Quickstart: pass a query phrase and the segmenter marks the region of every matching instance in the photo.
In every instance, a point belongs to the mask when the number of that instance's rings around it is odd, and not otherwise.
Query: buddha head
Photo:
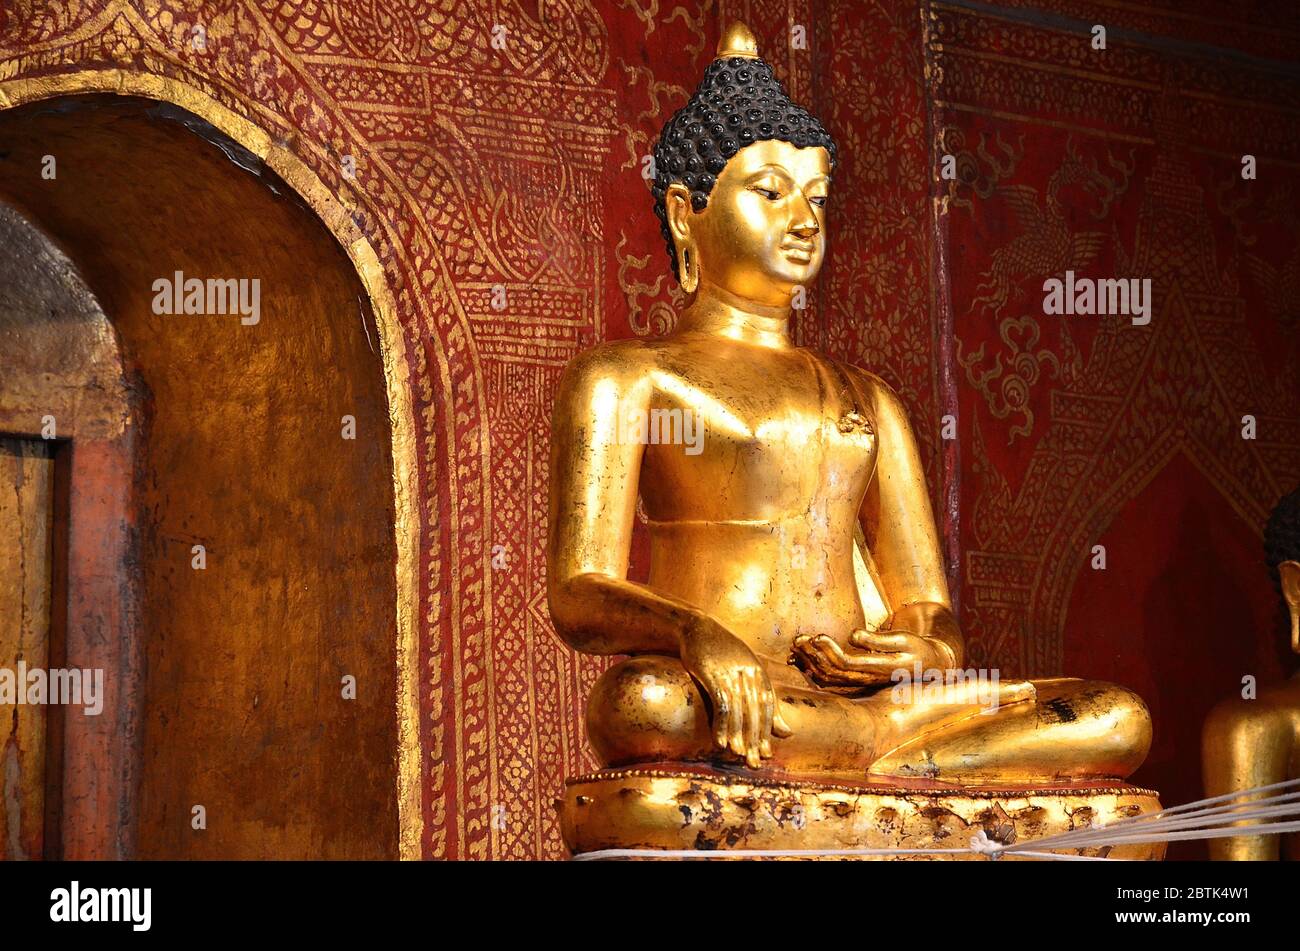
[[[1278,585],[1290,615],[1293,650],[1300,653],[1300,487],[1279,501],[1272,512],[1265,528],[1265,548],[1267,561]]]
[[[690,101],[665,124],[654,152],[656,178],[651,188],[674,273],[684,290],[693,293],[702,283],[764,306],[787,306],[796,287],[808,285],[816,277],[825,255],[825,212],[836,146],[823,126],[803,108],[792,103],[769,65],[759,58],[753,36],[743,24],[736,23],[724,33],[717,54]]]

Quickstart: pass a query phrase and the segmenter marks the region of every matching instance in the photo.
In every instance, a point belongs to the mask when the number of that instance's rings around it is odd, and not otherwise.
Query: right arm
[[[713,618],[687,603],[626,579],[644,446],[621,429],[630,415],[650,409],[651,375],[644,371],[645,354],[638,349],[600,349],[580,355],[565,369],[553,413],[548,548],[548,602],[557,633],[576,650],[592,654],[656,653],[677,656],[711,702],[716,745],[745,757],[752,768],[772,752],[768,735],[790,735],[778,712],[768,677],[750,649]]]
[[[648,411],[651,384],[647,374],[638,372],[642,354],[631,349],[611,352],[602,348],[579,355],[565,371],[556,398],[552,426],[548,555],[548,603],[558,634],[577,651],[596,654],[655,653],[678,655],[680,634],[704,619],[702,613],[679,600],[659,595],[644,585],[626,580],[644,445],[622,436],[620,424],[636,411]]]

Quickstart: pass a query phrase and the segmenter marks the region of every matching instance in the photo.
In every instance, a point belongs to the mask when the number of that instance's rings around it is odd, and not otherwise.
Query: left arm
[[[940,667],[960,666],[965,648],[952,609],[937,529],[915,437],[899,397],[878,376],[862,373],[875,413],[878,448],[877,471],[866,494],[859,517],[879,573],[884,600],[894,613],[886,629],[907,631],[942,642],[950,655]]]

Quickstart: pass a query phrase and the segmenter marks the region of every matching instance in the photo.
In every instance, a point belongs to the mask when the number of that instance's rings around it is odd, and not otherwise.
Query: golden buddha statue
[[[1220,702],[1207,717],[1202,733],[1202,769],[1207,798],[1300,778],[1300,672],[1282,684],[1263,688],[1252,698],[1236,697]],[[1274,509],[1265,530],[1266,557],[1289,613],[1291,649],[1300,654],[1300,488],[1283,498]],[[1212,860],[1277,860],[1284,851],[1287,859],[1300,860],[1300,834],[1232,836],[1208,840]]]
[[[898,670],[951,670],[964,665],[963,639],[949,598],[938,538],[915,439],[900,399],[878,376],[794,345],[789,332],[793,297],[815,279],[824,259],[835,144],[818,121],[788,99],[743,24],[727,30],[694,98],[668,122],[656,147],[653,191],[674,272],[689,299],[673,331],[662,338],[609,341],[578,355],[564,373],[553,412],[548,595],[556,630],[576,651],[629,656],[604,672],[588,698],[587,726],[593,748],[605,766],[694,763],[725,771],[822,781],[891,777],[965,784],[1037,784],[1122,779],[1140,765],[1150,746],[1151,722],[1142,700],[1124,688],[1074,679],[952,684],[937,698],[898,690]],[[650,536],[651,563],[645,584],[626,577],[639,497]]]

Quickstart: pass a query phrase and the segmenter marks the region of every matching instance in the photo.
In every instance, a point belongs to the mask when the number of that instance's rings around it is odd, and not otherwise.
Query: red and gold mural
[[[1011,4],[994,16],[961,4],[934,3],[928,29],[938,150],[957,157],[958,176],[944,196],[959,402],[961,596],[974,658],[1017,674],[1069,671],[1124,682],[1148,700],[1156,727],[1155,747],[1136,780],[1162,790],[1166,803],[1199,798],[1199,727],[1214,700],[1241,690],[1243,675],[1275,680],[1282,671],[1277,596],[1262,565],[1261,532],[1271,506],[1300,480],[1300,353],[1286,285],[1300,254],[1296,230],[1300,35],[1279,4],[1226,14],[1218,4],[1061,3]],[[1043,280],[1070,271],[1082,278],[1126,277],[1151,280],[1151,310],[1146,325],[1123,316],[1044,316]],[[1104,51],[1092,44],[1096,24],[1108,27]],[[1254,156],[1257,178],[1243,179],[1243,156]],[[1257,422],[1255,438],[1242,438],[1247,415]]]
[[[429,858],[558,858],[564,855],[553,805],[565,776],[590,770],[580,711],[601,663],[572,653],[552,631],[544,597],[548,434],[552,392],[565,361],[595,341],[668,330],[677,304],[642,169],[658,130],[694,87],[726,19],[744,17],[794,98],[818,112],[839,142],[829,266],[797,324],[800,341],[879,372],[904,397],[919,435],[974,662],[1019,677],[1069,673],[1127,684],[1152,703],[1157,744],[1140,782],[1162,788],[1169,803],[1198,797],[1197,736],[1205,709],[1251,673],[1263,680],[1281,673],[1274,599],[1258,550],[1262,522],[1277,498],[1300,481],[1296,276],[1300,265],[1300,32],[1286,29],[1283,3],[1225,12],[1215,3],[1006,0],[1001,5],[860,0],[20,0],[0,8],[0,109],[74,92],[119,92],[169,100],[220,126],[283,173],[354,256],[384,326],[400,528],[410,548],[398,561],[402,855]],[[1155,308],[1145,327],[1114,318],[1043,316],[1041,282],[1070,268],[1079,275],[1151,278]],[[1108,49],[1090,48],[1091,25],[1108,25]],[[1257,156],[1258,178],[1242,180],[1241,155]],[[957,179],[940,178],[941,156],[956,156]],[[1094,545],[1106,546],[1106,571],[1090,569]],[[1240,438],[1245,414],[1259,421],[1256,440]],[[955,440],[941,437],[944,417],[955,419]]]

